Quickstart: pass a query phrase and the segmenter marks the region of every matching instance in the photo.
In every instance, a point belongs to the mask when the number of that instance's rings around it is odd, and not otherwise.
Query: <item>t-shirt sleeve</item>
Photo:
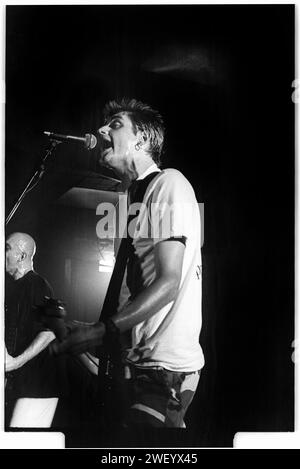
[[[193,224],[193,215],[195,212],[196,200],[194,192],[192,187],[185,177],[179,171],[174,171],[161,175],[153,191],[150,203],[150,217],[151,231],[154,244],[167,239],[179,239],[185,242],[188,238]]]

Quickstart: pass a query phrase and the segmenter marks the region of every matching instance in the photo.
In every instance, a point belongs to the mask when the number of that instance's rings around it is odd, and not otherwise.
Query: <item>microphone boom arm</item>
[[[80,137],[69,135],[58,134],[53,132],[46,131],[42,132],[51,139],[50,140],[58,142],[71,142],[73,141],[78,142],[82,142],[87,150],[91,150],[94,149],[97,144],[97,139],[93,134],[87,133],[86,132],[85,137]]]
[[[5,224],[6,225],[8,224],[17,210],[25,196],[29,191],[33,189],[42,177],[45,171],[45,164],[48,157],[52,154],[55,149],[57,145],[65,141],[78,141],[82,142],[87,150],[93,150],[97,144],[97,138],[92,134],[86,133],[84,137],[79,137],[67,135],[57,134],[52,132],[44,131],[44,134],[48,136],[50,140],[50,145],[46,152],[45,156],[43,157],[40,165],[31,178],[23,191],[6,219]]]
[[[39,167],[35,172],[22,192],[6,219],[5,224],[6,226],[12,218],[28,192],[33,189],[42,177],[45,171],[45,163],[48,158],[54,151],[56,147],[60,142],[55,140],[51,140],[50,146],[47,150],[45,155],[42,159],[41,163]]]

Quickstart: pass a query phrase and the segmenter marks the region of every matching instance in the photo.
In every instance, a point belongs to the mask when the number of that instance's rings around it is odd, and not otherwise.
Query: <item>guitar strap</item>
[[[129,215],[127,222],[126,232],[121,241],[111,279],[108,287],[101,314],[100,320],[104,321],[113,315],[117,311],[120,291],[124,277],[127,264],[131,254],[133,253],[133,238],[128,233],[128,227],[131,220],[137,215]],[[142,203],[146,191],[150,183],[157,175],[161,173],[160,171],[156,171],[151,173],[143,179],[134,181],[131,185],[129,189],[130,203]]]
[[[124,378],[124,370],[122,356],[122,352],[120,343],[104,343],[102,349],[98,351],[100,359],[100,365],[98,373],[98,402],[100,406],[100,414],[103,427],[105,431],[122,423],[130,398]],[[126,268],[128,262],[134,254],[133,243],[133,239],[128,234],[128,227],[131,220],[137,215],[129,215],[127,220],[126,235],[128,236],[123,236],[118,252],[114,268],[108,288],[100,318],[99,320],[103,321],[109,319],[117,310],[119,302],[119,296]],[[136,181],[130,186],[129,191],[130,203],[142,202],[149,183],[161,172],[157,171],[150,174],[143,179]]]

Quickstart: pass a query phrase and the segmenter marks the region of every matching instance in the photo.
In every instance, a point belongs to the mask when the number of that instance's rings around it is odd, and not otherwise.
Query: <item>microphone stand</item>
[[[35,172],[22,192],[13,208],[6,219],[5,224],[6,225],[8,224],[17,210],[27,193],[33,189],[38,183],[41,179],[46,169],[45,164],[49,156],[53,153],[60,141],[53,139],[51,139],[49,148],[47,150],[45,155],[42,159],[39,168]]]

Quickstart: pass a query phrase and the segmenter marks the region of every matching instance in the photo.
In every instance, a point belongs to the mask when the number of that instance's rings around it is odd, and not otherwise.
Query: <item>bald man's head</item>
[[[22,277],[27,271],[32,270],[33,266],[33,259],[36,249],[36,245],[34,240],[31,236],[26,233],[18,233],[20,232],[11,234],[7,239],[6,244],[6,271],[16,279]]]

